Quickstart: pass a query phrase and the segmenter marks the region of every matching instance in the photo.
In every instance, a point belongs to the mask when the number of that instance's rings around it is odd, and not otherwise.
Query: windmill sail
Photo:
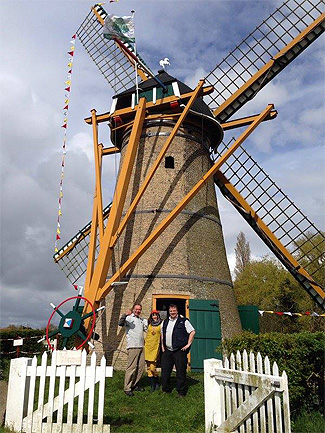
[[[225,122],[247,102],[251,99],[269,82],[316,39],[324,32],[324,2],[307,0],[299,3],[295,0],[288,0],[264,21],[246,38],[220,63],[206,76],[206,83],[215,87],[215,92],[206,97],[206,102],[213,111],[218,121]]]
[[[230,201],[266,244],[321,308],[325,308],[325,292],[321,285],[324,273],[325,236],[301,211],[276,184],[265,171],[248,153],[244,148],[240,147],[232,155],[215,177],[215,182],[225,196]],[[216,158],[220,157],[230,146],[224,143],[218,150]]]
[[[134,83],[135,76],[134,73],[134,59],[137,58],[137,68],[142,79],[146,79],[151,72],[139,55],[134,53],[133,45],[126,42],[124,44],[126,50],[121,50],[121,46],[113,40],[106,39],[103,35],[103,27],[105,19],[107,15],[106,11],[99,5],[95,5],[80,26],[77,32],[77,36],[87,52],[114,91],[119,92],[130,88]]]
[[[230,200],[263,240],[320,306],[324,308],[325,293],[320,284],[319,276],[324,262],[324,236],[279,188],[245,150],[240,148],[233,156],[224,170],[215,177],[215,181],[223,193]],[[294,0],[288,0],[258,27],[205,78],[207,82],[215,87],[215,92],[205,98],[219,121],[224,122],[238,110],[266,84],[319,36],[324,31],[324,13],[322,16],[322,2],[305,0],[298,3]],[[134,71],[132,66],[113,41],[107,41],[102,38],[102,24],[98,19],[98,14],[104,19],[106,12],[99,6],[95,6],[78,31],[78,36],[89,53],[112,87],[117,83],[121,91],[132,84]],[[89,223],[54,256],[55,261],[60,265],[71,282],[77,281],[86,271],[91,222]],[[104,218],[108,219],[109,205],[104,211]],[[123,68],[131,70],[128,80]],[[226,146],[218,150],[219,156],[226,150]]]
[[[90,238],[91,225],[91,221],[87,224],[72,237],[65,245],[61,247],[59,251],[55,253],[53,257],[55,262],[58,263],[61,269],[72,284],[78,281],[85,273],[87,269],[88,254]],[[112,203],[109,203],[103,210],[103,217],[104,223],[107,222]],[[97,232],[96,253],[96,259],[99,251],[99,236]]]

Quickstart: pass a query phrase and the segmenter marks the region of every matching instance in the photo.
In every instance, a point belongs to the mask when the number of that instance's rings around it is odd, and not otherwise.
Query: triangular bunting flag
[[[68,87],[64,89],[67,91],[70,92],[70,87]]]

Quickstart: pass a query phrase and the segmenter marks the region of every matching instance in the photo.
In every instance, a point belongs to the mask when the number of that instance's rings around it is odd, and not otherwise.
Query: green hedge
[[[287,334],[273,333],[256,335],[256,334],[246,332],[241,335],[230,339],[225,339],[217,351],[222,352],[227,356],[238,351],[243,352],[244,348],[248,352],[261,353],[263,359],[268,356],[272,365],[275,360],[279,368],[280,375],[284,369],[288,377],[289,389],[290,407],[293,414],[297,413],[304,408],[308,410],[318,410],[322,411],[324,407],[324,365],[325,343],[325,333],[321,332],[313,333],[305,332],[301,333]]]
[[[0,380],[8,379],[9,367],[10,359],[15,358],[17,348],[13,346],[13,339],[20,337],[24,339],[23,346],[20,346],[20,356],[31,357],[35,354],[40,354],[44,352],[45,346],[41,343],[37,343],[38,337],[45,335],[45,329],[35,329],[20,327],[11,326],[11,327],[0,329]]]

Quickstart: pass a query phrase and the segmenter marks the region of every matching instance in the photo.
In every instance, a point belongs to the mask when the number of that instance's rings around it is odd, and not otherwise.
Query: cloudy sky
[[[93,3],[87,0],[66,1],[2,0],[0,7],[1,31],[1,327],[12,323],[44,326],[50,313],[49,302],[57,303],[75,294],[64,274],[53,261],[62,155],[64,91],[71,38],[88,12]],[[268,103],[274,103],[279,112],[278,119],[261,125],[258,134],[253,134],[246,147],[254,157],[280,186],[320,229],[324,230],[324,67],[324,42],[320,38],[258,95],[247,107],[248,113],[261,112]],[[117,3],[107,3],[104,7],[107,11],[119,15],[128,15],[132,9],[136,9],[136,38],[139,52],[154,71],[159,70],[159,60],[167,56],[172,64],[167,72],[193,86],[227,55],[234,47],[282,2],[274,0],[218,1],[121,0]],[[77,40],[74,62],[69,111],[68,141],[64,177],[61,226],[62,245],[90,220],[94,182],[91,128],[82,121],[94,107],[99,113],[109,110],[113,93]],[[255,234],[225,200],[219,197],[219,204],[230,265],[233,269],[236,237],[241,229],[247,235],[254,258],[262,256],[268,252]],[[112,196],[118,161],[113,156],[104,171],[107,180],[104,191],[104,203],[108,203]],[[108,134],[99,138],[108,146]]]

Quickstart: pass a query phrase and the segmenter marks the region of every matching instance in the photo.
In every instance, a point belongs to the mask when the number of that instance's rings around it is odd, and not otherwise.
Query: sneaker
[[[140,386],[135,386],[133,389],[133,391],[139,392],[143,392],[146,390],[143,388],[138,387]]]
[[[129,396],[130,397],[134,396],[134,393],[131,391],[124,391],[125,395]]]

